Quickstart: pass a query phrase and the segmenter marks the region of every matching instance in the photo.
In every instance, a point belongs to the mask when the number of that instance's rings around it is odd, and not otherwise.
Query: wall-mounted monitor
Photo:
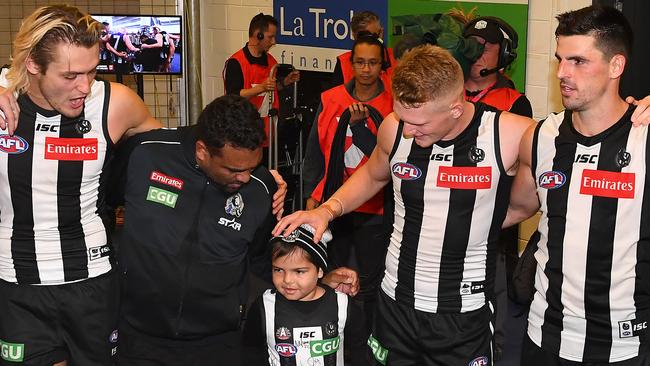
[[[128,15],[93,14],[93,18],[104,24],[100,42],[100,59],[96,70],[100,73],[131,74],[135,73],[158,74],[182,74],[183,51],[182,42],[182,16]]]

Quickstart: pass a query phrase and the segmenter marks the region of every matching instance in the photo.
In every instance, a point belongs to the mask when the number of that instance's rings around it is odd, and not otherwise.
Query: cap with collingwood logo
[[[332,235],[329,229],[324,232],[319,243],[314,243],[313,238],[313,233],[315,230],[309,224],[303,224],[291,233],[285,236],[276,236],[270,239],[270,244],[280,241],[289,243],[293,243],[309,253],[319,267],[326,271],[328,267],[327,260],[327,243],[332,240]]]

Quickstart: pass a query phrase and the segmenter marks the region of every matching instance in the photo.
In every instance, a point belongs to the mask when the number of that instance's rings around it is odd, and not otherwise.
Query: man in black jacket
[[[120,365],[239,365],[241,311],[247,299],[246,277],[248,269],[267,278],[271,272],[265,245],[269,237],[274,218],[271,212],[272,197],[277,187],[270,172],[260,165],[264,132],[262,119],[252,104],[240,96],[224,96],[210,103],[201,114],[197,125],[173,130],[156,130],[135,137],[131,140],[119,162],[127,166],[122,177],[125,203],[125,226],[120,254],[123,288],[119,352]]]

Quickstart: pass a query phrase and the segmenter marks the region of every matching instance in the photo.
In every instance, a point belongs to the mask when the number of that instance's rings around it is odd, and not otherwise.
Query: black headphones
[[[503,37],[501,42],[497,67],[500,69],[507,67],[517,58],[516,48],[518,47],[518,36],[516,31],[507,23],[500,18],[488,16],[475,18],[465,26],[465,30],[469,29],[474,27],[476,23],[482,20],[483,21],[497,25],[503,34]]]
[[[263,32],[262,31],[258,31],[256,35],[257,39],[261,41],[261,40],[265,39],[263,38],[265,37]]]
[[[382,60],[381,61],[381,69],[384,71],[391,67],[390,57],[387,49],[384,44],[384,42],[380,39],[378,34],[372,33],[368,31],[363,30],[358,33],[355,38],[355,42],[352,48],[353,51],[358,40],[365,40],[366,43],[375,44],[379,45]]]

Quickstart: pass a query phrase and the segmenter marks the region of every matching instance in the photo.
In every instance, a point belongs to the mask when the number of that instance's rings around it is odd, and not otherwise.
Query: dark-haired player
[[[130,365],[240,365],[240,311],[248,299],[246,275],[249,269],[263,277],[268,277],[269,269],[265,248],[274,219],[271,208],[276,183],[268,170],[260,165],[264,137],[263,121],[254,106],[243,97],[227,95],[216,99],[202,111],[197,125],[185,128],[150,131],[132,138],[118,161],[126,166],[121,176],[125,207],[123,242],[120,253],[123,286],[119,354],[120,363]]]

